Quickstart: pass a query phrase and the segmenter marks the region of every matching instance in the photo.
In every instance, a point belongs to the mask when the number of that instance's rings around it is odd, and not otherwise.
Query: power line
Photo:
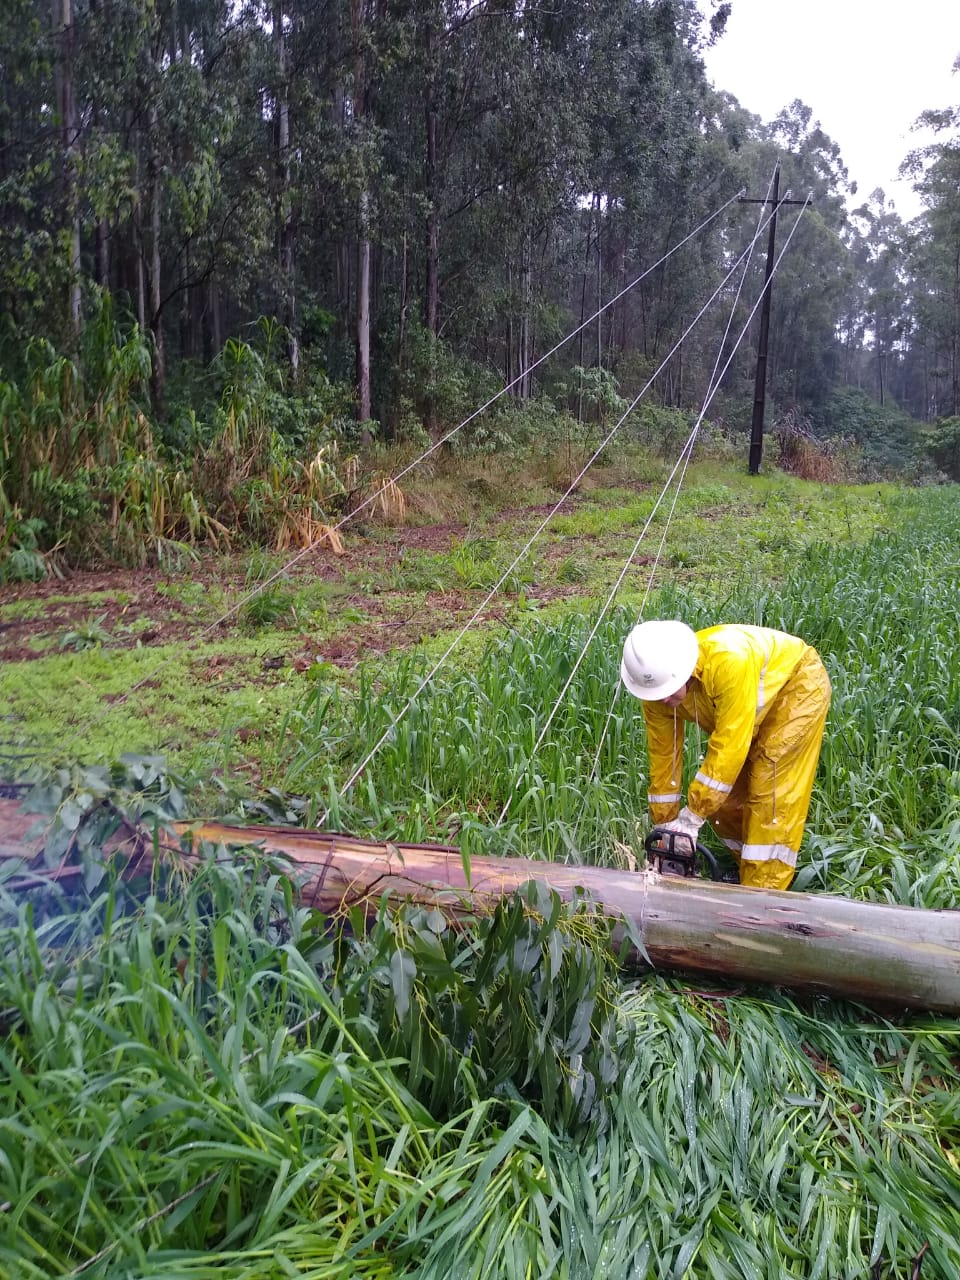
[[[763,229],[764,209],[776,184],[779,164],[771,175],[764,201],[758,215],[754,237],[751,243],[749,255],[746,259],[724,332],[718,347],[716,360],[708,382],[706,395],[710,395],[712,387],[719,382],[718,371],[724,348],[731,329],[734,317],[744,286],[755,246]],[[643,618],[655,576],[661,560],[670,526],[682,486],[690,456],[689,453],[680,473],[671,507],[666,520],[655,558],[648,577],[637,618],[638,624]],[[619,680],[615,686],[598,744],[590,774],[591,781],[595,778],[601,754],[616,705],[622,690]]]
[[[353,772],[338,793],[340,797],[344,796],[361,777],[372,760],[389,739],[424,690],[452,654],[502,585],[527,553],[565,501],[576,488],[586,473],[617,433],[656,379],[679,349],[753,248],[760,233],[758,229],[750,245],[737,260],[648,380],[560,498],[527,541],[441,656],[422,679],[401,710]],[[317,825],[321,824],[329,814],[326,810]]]
[[[604,618],[609,610],[656,512],[682,463],[684,472],[705,414],[720,384],[722,378],[738,349],[763,298],[762,292],[741,330],[739,337],[711,391],[706,398],[696,422],[649,516],[609,594],[563,686],[551,712],[533,747],[530,760],[534,758]],[[518,778],[506,802],[496,825],[500,825],[508,811],[514,795],[522,780]],[[776,262],[775,271],[781,260],[800,221],[799,216]]]
[[[526,377],[632,290],[644,279],[666,262],[683,247],[703,231],[744,194],[742,188],[726,201],[651,265],[533,363],[391,478],[385,482],[361,504],[345,515],[334,526],[291,557],[276,571],[258,584],[213,622],[204,628],[188,642],[188,646],[197,645],[221,627],[253,599],[286,574],[325,540],[374,503],[402,479],[482,414]],[[62,747],[68,747],[156,677],[177,655],[171,654],[152,667],[143,677],[63,741]]]

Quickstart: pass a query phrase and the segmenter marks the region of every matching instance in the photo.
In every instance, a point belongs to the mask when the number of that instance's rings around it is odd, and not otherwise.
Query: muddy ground
[[[479,608],[482,621],[502,620],[514,599],[499,592],[485,604],[489,589],[458,586],[421,590],[404,588],[404,565],[413,556],[443,555],[479,536],[475,525],[449,523],[378,531],[371,537],[347,533],[341,555],[325,547],[276,557],[274,568],[258,581],[250,581],[250,555],[207,555],[179,570],[110,568],[71,572],[66,578],[0,587],[0,662],[31,661],[66,648],[99,642],[113,649],[213,642],[238,634],[256,634],[243,610],[259,591],[275,586],[291,590],[323,584],[330,588],[328,621],[321,634],[298,634],[296,621],[278,623],[284,630],[282,649],[263,653],[264,669],[283,665],[303,670],[319,658],[339,666],[352,666],[360,657],[402,648],[441,632],[466,625]],[[534,506],[500,513],[494,529],[479,532],[483,539],[498,539],[498,560],[506,566],[552,507]],[[526,591],[529,600],[543,603],[584,594],[582,583],[556,582],[550,568],[571,549],[539,541],[536,548],[538,574]],[[564,514],[572,509],[575,498],[564,503]]]

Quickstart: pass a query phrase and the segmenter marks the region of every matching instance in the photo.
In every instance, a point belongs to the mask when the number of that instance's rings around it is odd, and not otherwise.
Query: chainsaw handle
[[[706,846],[690,837],[677,832],[667,831],[655,826],[645,838],[644,845],[646,853],[654,858],[689,864],[691,875],[696,871],[696,857],[699,856],[707,866],[711,879],[718,882],[722,880],[722,874],[714,855]],[[690,848],[690,853],[677,851],[678,839]]]

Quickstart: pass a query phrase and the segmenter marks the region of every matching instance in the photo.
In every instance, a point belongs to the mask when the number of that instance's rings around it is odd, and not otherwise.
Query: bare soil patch
[[[331,596],[326,634],[314,636],[293,626],[288,641],[277,647],[275,629],[263,657],[263,678],[280,667],[304,670],[318,660],[349,668],[362,658],[413,645],[439,632],[467,624],[484,600],[488,591],[463,589],[405,591],[402,564],[411,552],[441,554],[479,534],[477,527],[457,522],[381,530],[377,536],[348,535],[342,555],[321,547],[287,560],[275,575],[252,582],[249,571],[250,555],[227,557],[209,554],[178,572],[160,569],[103,569],[73,572],[68,578],[0,587],[0,662],[25,662],[100,640],[110,650],[196,643],[200,636],[221,638],[253,633],[242,617],[243,604],[274,583],[294,587],[319,583],[345,587],[344,595]],[[492,536],[502,536],[506,524],[511,528],[504,545],[519,550],[525,524],[531,528],[553,507],[543,504],[500,513]],[[577,584],[531,585],[529,595],[544,603],[578,594]],[[506,608],[500,595],[481,609],[483,621],[502,620]],[[537,545],[537,557],[547,564],[570,552],[544,543]],[[350,615],[338,628],[337,618],[349,605]],[[17,617],[23,606],[29,606],[28,617]]]

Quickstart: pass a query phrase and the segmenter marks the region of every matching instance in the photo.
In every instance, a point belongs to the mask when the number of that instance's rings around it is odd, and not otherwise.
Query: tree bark
[[[532,344],[531,338],[532,330],[532,245],[529,230],[524,237],[521,255],[521,309],[518,360],[518,370],[520,381],[518,390],[520,399],[530,399],[532,388],[532,381],[529,371],[532,360],[531,356]]]
[[[149,148],[148,179],[151,225],[149,279],[149,322],[154,341],[154,349],[151,388],[154,406],[161,411],[164,403],[166,369],[161,297],[161,239],[162,217],[162,180],[160,159],[157,147],[158,110],[155,103],[150,106],[148,117],[148,144]]]
[[[364,185],[359,194],[357,208],[356,286],[355,309],[355,346],[358,420],[366,424],[371,416],[370,371],[370,252],[369,229],[369,194]],[[354,119],[359,124],[366,114],[366,79],[362,41],[364,16],[362,0],[352,0],[351,15],[355,54],[354,61]],[[369,431],[364,427],[365,444],[369,438]]]
[[[435,77],[436,73],[435,62],[437,46],[437,36],[432,20],[428,18],[426,36],[425,126],[426,133],[425,188],[427,203],[425,230],[426,262],[425,267],[424,320],[429,345],[428,390],[424,400],[424,416],[426,430],[432,439],[436,438],[438,430],[434,397],[432,389],[436,376],[436,346],[438,335],[440,237],[439,218],[438,115]]]
[[[53,22],[60,44],[60,56],[57,62],[57,92],[62,151],[63,204],[68,232],[68,254],[67,329],[71,343],[75,344],[79,340],[81,321],[81,263],[80,224],[77,195],[76,153],[78,130],[73,74],[75,32],[73,18],[72,0],[53,0]]]
[[[219,353],[223,345],[223,340],[220,293],[218,285],[215,281],[211,281],[208,287],[209,311],[210,360]]]
[[[277,235],[279,276],[281,285],[281,319],[287,334],[287,354],[292,376],[296,378],[299,368],[299,344],[296,329],[296,293],[294,228],[291,204],[289,90],[288,61],[284,21],[284,0],[274,0],[273,17],[278,76],[276,100]]]
[[[156,849],[183,864],[201,840],[223,850],[255,845],[288,859],[299,902],[329,914],[357,904],[374,916],[385,896],[434,906],[453,917],[491,910],[501,898],[536,880],[566,900],[585,899],[619,922],[614,941],[637,965],[672,970],[692,969],[744,981],[788,987],[885,1006],[914,1007],[960,1014],[960,913],[854,901],[838,897],[771,891],[664,875],[648,870],[632,872],[510,858],[466,858],[454,847],[373,842],[349,836],[278,826],[231,826],[218,822],[174,823],[171,834],[123,828],[103,852],[124,861],[131,872],[152,868]],[[16,800],[0,799],[0,858],[21,862],[17,875],[27,883],[82,874],[81,868],[62,864],[53,872],[43,864],[43,837],[34,814],[23,813]],[[4,882],[16,887],[16,875]]]
[[[438,331],[439,297],[439,219],[437,134],[438,122],[432,75],[428,74],[426,97],[426,186],[428,205],[426,216],[426,270],[424,316],[426,328],[436,338]],[[434,40],[432,34],[428,39],[428,49],[432,49]]]
[[[752,982],[778,985],[886,1005],[910,1006],[960,1013],[960,913],[853,901],[838,897],[761,890],[659,874],[563,865],[513,858],[472,858],[467,868],[459,850],[451,847],[385,844],[294,828],[248,827],[236,830],[219,823],[178,824],[179,834],[225,846],[257,843],[288,856],[300,876],[300,900],[328,913],[357,902],[375,914],[384,894],[435,906],[454,915],[484,910],[533,879],[569,900],[584,894],[608,915],[629,922],[621,937],[637,963],[668,969],[692,969]]]
[[[360,232],[357,248],[356,356],[358,403],[358,415],[360,423],[367,423],[371,417],[370,362],[370,268],[371,246],[366,233],[367,223],[368,195],[365,191],[361,193],[358,212]]]
[[[583,370],[585,366],[585,317],[589,262],[592,244],[594,218],[599,206],[599,196],[595,191],[591,198],[591,205],[586,237],[581,286],[580,311],[579,353],[578,362],[581,371],[579,376],[576,413],[578,424],[583,423]]]
[[[110,289],[110,228],[106,218],[100,218],[97,223],[96,240],[97,284],[104,289]]]

